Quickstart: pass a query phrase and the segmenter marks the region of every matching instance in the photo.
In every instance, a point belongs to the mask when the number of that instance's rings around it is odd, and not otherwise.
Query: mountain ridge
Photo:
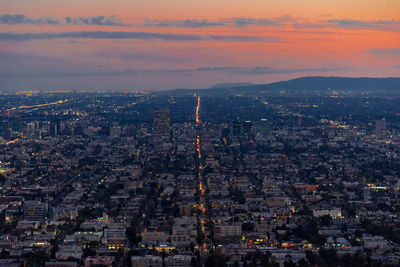
[[[400,95],[400,77],[387,77],[383,78],[367,77],[349,77],[327,76],[305,76],[293,79],[265,84],[256,84],[241,86],[236,86],[235,83],[229,86],[225,87],[197,89],[179,89],[167,91],[174,93],[192,93],[216,95],[233,95],[256,96],[264,96],[269,95],[273,96],[282,95],[323,95],[335,93],[334,91],[338,91],[349,94],[394,95]]]

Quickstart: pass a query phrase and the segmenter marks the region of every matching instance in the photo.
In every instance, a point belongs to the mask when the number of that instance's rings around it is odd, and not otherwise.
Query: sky
[[[206,88],[215,84],[243,82],[266,83],[306,76],[391,77],[400,77],[400,1],[394,0],[174,0],[0,0],[0,91],[27,90],[108,90],[161,90],[179,88]]]

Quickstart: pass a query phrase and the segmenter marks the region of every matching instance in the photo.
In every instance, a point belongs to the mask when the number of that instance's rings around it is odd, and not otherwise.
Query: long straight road
[[[199,230],[198,235],[203,238],[199,239],[200,241],[199,245],[200,259],[204,264],[206,255],[208,251],[209,237],[209,229],[206,228],[206,224],[209,220],[207,216],[206,188],[206,184],[204,180],[203,173],[204,166],[202,164],[201,144],[201,140],[200,115],[199,117],[200,109],[200,95],[197,99],[196,114],[196,126],[197,132],[196,143],[197,161],[196,166],[198,182],[198,190],[199,194],[198,203],[198,207],[199,211],[197,212],[198,228]]]
[[[200,122],[199,115],[200,105],[200,101],[201,99],[199,95],[197,98],[196,116],[196,125],[199,126]]]

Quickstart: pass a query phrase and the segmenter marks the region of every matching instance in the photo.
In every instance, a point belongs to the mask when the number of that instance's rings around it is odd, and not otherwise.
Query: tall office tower
[[[381,137],[385,135],[387,129],[386,126],[386,120],[384,119],[380,119],[382,120],[376,120],[375,123],[375,133],[377,137]]]
[[[224,127],[223,129],[222,127],[221,133],[221,137],[224,138],[228,138],[230,134],[230,129],[226,127]]]
[[[232,134],[235,136],[237,136],[241,134],[241,122],[237,121],[234,121],[232,127]]]
[[[154,127],[154,131],[155,135],[160,136],[169,136],[170,132],[170,111],[168,110],[160,110],[158,111],[154,111],[153,116]]]
[[[243,132],[246,134],[248,134],[252,132],[252,128],[253,124],[251,121],[246,121],[244,122],[243,123]]]
[[[61,127],[61,123],[60,119],[56,118],[53,118],[50,122],[50,124],[49,135],[54,136],[56,136],[60,134]]]
[[[35,132],[35,123],[33,122],[29,122],[26,124],[25,131],[25,135],[28,136],[33,136]]]
[[[13,138],[14,136],[12,128],[8,127],[6,129],[5,135],[5,139],[9,140]]]
[[[21,121],[18,115],[13,117],[7,117],[3,119],[0,123],[2,129],[0,129],[0,131],[5,139],[13,139],[15,134],[18,134],[19,131],[23,129],[23,127],[21,127]]]

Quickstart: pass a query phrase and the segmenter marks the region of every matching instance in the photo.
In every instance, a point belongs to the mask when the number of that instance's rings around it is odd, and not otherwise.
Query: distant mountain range
[[[285,96],[308,95],[312,96],[319,95],[365,95],[400,95],[400,78],[371,78],[365,77],[361,78],[339,77],[303,77],[295,79],[267,84],[231,83],[233,84],[221,84],[205,89],[181,89],[168,92],[175,92],[180,94],[185,93],[195,93],[215,95],[234,95],[257,96]]]
[[[210,89],[217,88],[225,88],[240,87],[251,86],[256,84],[243,82],[241,83],[223,83],[214,85],[210,87]]]

